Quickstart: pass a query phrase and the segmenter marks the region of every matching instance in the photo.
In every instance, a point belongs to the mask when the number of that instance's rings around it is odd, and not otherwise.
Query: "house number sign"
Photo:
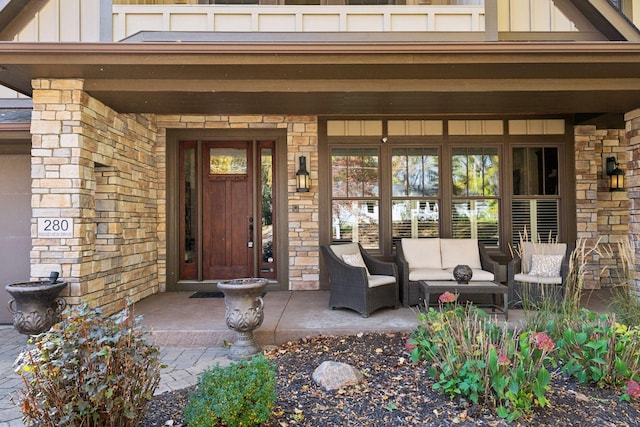
[[[73,218],[38,218],[38,238],[73,238]]]

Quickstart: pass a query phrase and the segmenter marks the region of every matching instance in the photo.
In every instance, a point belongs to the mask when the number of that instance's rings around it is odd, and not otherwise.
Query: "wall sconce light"
[[[296,174],[296,192],[309,192],[310,188],[310,176],[307,170],[306,165],[306,156],[299,156],[299,168]]]
[[[624,172],[618,167],[619,163],[617,163],[615,157],[606,157],[606,170],[610,180],[610,191],[624,191]]]

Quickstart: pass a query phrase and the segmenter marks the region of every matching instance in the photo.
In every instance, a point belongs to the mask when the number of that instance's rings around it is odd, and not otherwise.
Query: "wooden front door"
[[[253,248],[254,244],[253,191],[252,161],[251,144],[247,142],[235,142],[223,143],[203,143],[202,188],[202,240],[202,268],[203,280],[231,279],[254,276]]]

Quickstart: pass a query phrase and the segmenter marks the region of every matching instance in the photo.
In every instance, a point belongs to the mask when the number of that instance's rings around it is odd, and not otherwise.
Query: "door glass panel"
[[[243,148],[210,148],[210,160],[209,162],[211,175],[221,174],[223,175],[236,174],[247,175],[247,150]]]
[[[260,267],[261,274],[275,272],[274,232],[273,215],[273,157],[271,148],[262,148],[260,157],[261,167],[261,242],[261,252]]]
[[[185,148],[183,151],[183,165],[184,187],[184,249],[184,258],[183,262],[187,264],[192,264],[195,262],[196,248],[196,226],[197,212],[196,203],[197,199],[196,186],[196,148]]]

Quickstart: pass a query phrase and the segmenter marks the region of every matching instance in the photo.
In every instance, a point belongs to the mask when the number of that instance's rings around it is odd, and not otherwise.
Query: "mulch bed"
[[[421,362],[413,364],[404,348],[407,334],[359,334],[351,336],[309,338],[283,345],[265,352],[277,365],[277,388],[278,398],[273,417],[267,425],[276,427],[299,426],[454,426],[552,426],[609,427],[640,426],[640,402],[628,403],[618,401],[618,392],[578,384],[558,374],[554,375],[548,395],[551,405],[511,424],[499,418],[490,409],[469,405],[463,401],[453,401],[431,389],[433,383],[427,374],[428,364]],[[192,388],[157,395],[150,404],[143,426],[185,426],[181,414]],[[362,384],[336,391],[325,391],[314,383],[311,377],[314,370],[325,360],[349,363],[363,372],[365,379]]]

